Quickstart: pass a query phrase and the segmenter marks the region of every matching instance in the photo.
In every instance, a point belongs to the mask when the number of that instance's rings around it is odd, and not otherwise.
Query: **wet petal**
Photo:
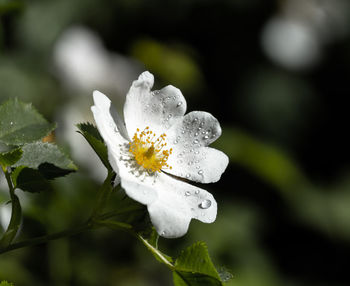
[[[222,152],[212,148],[206,147],[217,139],[221,134],[221,128],[217,119],[207,112],[193,111],[184,116],[182,120],[172,127],[169,133],[168,140],[169,148],[173,147],[173,154],[169,156],[168,163],[173,169],[166,169],[166,172],[180,177],[203,183],[215,182],[219,180],[221,175],[228,165],[228,157]]]
[[[206,223],[210,223],[215,221],[217,212],[217,203],[211,194],[204,190],[186,183],[177,179],[171,177],[165,174],[160,174],[154,187],[158,193],[157,199],[152,203],[148,205],[148,209],[151,220],[157,231],[162,237],[173,238],[183,236],[187,231],[191,219],[194,218]]]
[[[186,111],[186,102],[180,90],[170,85],[160,90],[150,92],[154,81],[153,75],[148,72],[143,72],[138,79],[139,80],[134,81],[127,95],[126,102],[124,106],[124,116],[126,125],[130,138],[134,135],[138,127],[141,131],[147,126],[158,135],[166,133],[169,128],[180,120]]]

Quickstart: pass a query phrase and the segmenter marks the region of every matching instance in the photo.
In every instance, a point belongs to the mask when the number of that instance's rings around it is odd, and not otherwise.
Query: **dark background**
[[[350,285],[348,273],[350,250],[350,195],[348,117],[350,50],[350,2],[338,0],[294,0],[274,1],[245,0],[113,1],[82,0],[72,1],[5,1],[0,1],[0,102],[12,96],[31,103],[51,121],[58,121],[56,140],[67,149],[80,167],[80,172],[54,182],[54,192],[38,195],[22,194],[25,215],[21,236],[28,237],[58,230],[78,223],[88,216],[99,183],[103,178],[103,171],[96,161],[87,161],[89,148],[74,131],[74,123],[92,119],[89,110],[92,89],[99,89],[114,98],[115,105],[120,109],[127,89],[140,72],[147,69],[155,75],[156,89],[170,83],[181,89],[188,102],[188,110],[205,110],[217,117],[223,129],[223,135],[214,145],[230,156],[230,164],[219,183],[203,186],[215,195],[219,208],[217,221],[212,226],[192,221],[188,234],[182,239],[160,241],[160,247],[167,253],[176,257],[181,249],[197,240],[206,241],[215,264],[227,268],[235,276],[227,285],[251,286],[296,285]],[[171,276],[143,247],[124,234],[110,231],[95,231],[32,248],[14,251],[0,257],[0,279],[6,279],[18,285],[172,285]],[[98,47],[85,55],[80,48],[91,42],[73,42],[83,34]],[[6,186],[0,185],[1,209],[7,201]],[[70,45],[64,45],[68,29],[74,30]],[[4,209],[0,214],[5,221]],[[72,61],[80,57],[80,62]]]

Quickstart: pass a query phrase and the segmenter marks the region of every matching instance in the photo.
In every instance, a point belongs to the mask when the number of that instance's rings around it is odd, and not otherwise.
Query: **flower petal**
[[[179,121],[186,111],[186,102],[180,90],[170,85],[167,86],[162,89],[151,92],[154,80],[153,75],[148,72],[144,72],[139,76],[138,80],[134,81],[128,93],[124,107],[124,116],[126,125],[130,138],[134,135],[138,127],[141,131],[147,126],[158,135],[162,134],[174,124]]]
[[[167,163],[173,168],[165,172],[198,182],[205,183],[215,182],[219,180],[221,175],[227,167],[229,161],[227,156],[222,152],[212,148],[206,147],[217,139],[221,134],[221,128],[217,119],[207,112],[194,111],[189,113],[183,117],[183,120],[179,122],[171,128],[168,138],[168,146],[173,148],[173,154],[169,157]]]
[[[118,148],[118,144],[122,145],[128,142],[121,134],[120,129],[123,133],[124,128],[122,123],[120,120],[118,126],[117,126],[113,117],[112,116],[112,112],[115,116],[117,113],[113,109],[111,105],[111,101],[105,95],[98,91],[94,91],[93,95],[94,103],[95,105],[91,107],[97,127],[108,149],[108,155],[110,163],[113,169],[118,173],[118,168],[116,160],[120,153],[120,148]]]
[[[189,224],[192,218],[194,218],[206,223],[210,223],[215,221],[217,212],[217,204],[214,198],[209,192],[169,176],[161,172],[152,187],[157,190],[157,198],[155,201],[148,205],[148,210],[151,220],[157,231],[162,237],[173,238],[182,236],[187,232]]]

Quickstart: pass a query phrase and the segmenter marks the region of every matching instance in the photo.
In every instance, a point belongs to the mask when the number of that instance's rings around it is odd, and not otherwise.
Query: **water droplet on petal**
[[[194,136],[198,136],[199,134],[200,133],[196,132],[195,131]]]
[[[195,194],[199,194],[200,192],[201,191],[197,190],[196,189]]]
[[[200,175],[204,174],[203,173],[203,170],[199,170],[198,173]]]
[[[119,131],[117,125],[114,129],[115,132],[118,133],[119,133]]]
[[[198,144],[199,143],[198,139],[195,139],[193,142],[194,144]]]
[[[194,120],[192,121],[197,122],[198,120],[198,118],[194,118]]]
[[[181,133],[184,134],[185,134],[185,130],[182,130]]]
[[[186,177],[187,179],[191,177],[192,176],[188,173],[187,172]]]
[[[209,137],[210,136],[206,135],[205,134],[204,139],[208,139]]]
[[[208,209],[211,205],[211,201],[207,199],[205,200],[199,204],[199,207],[203,209]]]
[[[198,154],[199,154],[199,151],[198,150],[193,153]]]
[[[162,231],[161,234],[163,236],[167,233],[164,231]]]
[[[11,120],[10,125],[13,125],[13,122]]]
[[[194,163],[195,162],[191,161],[189,162],[188,163],[189,167],[190,166],[194,164]]]
[[[169,114],[167,117],[169,120],[172,116],[172,114]]]
[[[182,104],[182,102],[178,102],[176,106],[176,107],[180,107]]]
[[[201,122],[200,125],[200,127],[203,127],[204,126],[204,122]]]
[[[185,196],[190,196],[192,194],[188,191],[186,191],[185,194]]]
[[[179,142],[176,140],[172,143],[177,144]]]

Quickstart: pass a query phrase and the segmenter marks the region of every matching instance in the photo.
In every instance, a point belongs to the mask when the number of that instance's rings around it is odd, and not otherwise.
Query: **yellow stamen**
[[[164,133],[157,138],[155,133],[149,129],[148,125],[141,133],[137,127],[137,131],[134,135],[130,144],[129,151],[133,154],[134,158],[138,165],[139,165],[146,169],[147,171],[152,172],[160,171],[165,168],[171,169],[173,168],[166,163],[170,154],[172,154],[172,147],[168,150],[162,150],[167,144],[165,141],[166,134]]]

